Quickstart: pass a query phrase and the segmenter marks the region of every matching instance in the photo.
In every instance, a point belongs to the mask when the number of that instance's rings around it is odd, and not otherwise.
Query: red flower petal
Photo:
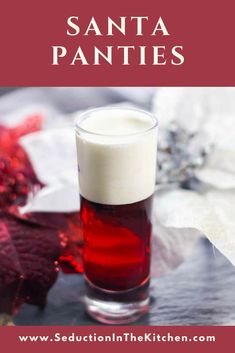
[[[14,217],[4,214],[0,214],[0,308],[0,312],[4,312],[10,314],[14,313],[23,302],[34,304],[43,307],[46,302],[46,296],[48,291],[57,278],[58,266],[58,258],[61,252],[61,246],[58,237],[57,231],[50,228],[32,224],[14,219]]]

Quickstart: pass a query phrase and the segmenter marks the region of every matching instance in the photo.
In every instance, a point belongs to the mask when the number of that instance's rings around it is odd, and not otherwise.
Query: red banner
[[[133,351],[137,353],[144,352],[163,352],[198,353],[202,352],[213,353],[221,353],[226,346],[226,353],[234,352],[234,346],[232,342],[234,338],[235,327],[130,327],[121,326],[117,327],[97,327],[99,326],[81,327],[74,326],[70,327],[57,327],[3,327],[0,331],[0,339],[1,345],[9,353],[28,353],[55,352],[60,353],[69,352],[71,353],[76,352],[89,353],[93,351],[105,353],[116,352],[122,351],[123,353]]]
[[[228,86],[235,85],[235,75],[234,64],[235,60],[234,31],[234,0],[217,1],[159,0],[131,1],[122,0],[116,1],[101,0],[96,2],[89,0],[84,2],[72,0],[37,2],[29,0],[15,1],[9,0],[2,4],[0,15],[0,36],[1,40],[0,73],[1,86],[91,86],[149,86],[153,85],[200,86]]]

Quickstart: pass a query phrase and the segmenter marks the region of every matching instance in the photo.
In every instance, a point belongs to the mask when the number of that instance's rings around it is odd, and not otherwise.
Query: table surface
[[[201,239],[196,245],[190,257],[179,267],[166,276],[152,280],[151,287],[151,304],[149,313],[132,325],[235,325],[235,269],[224,256],[219,253],[206,239]],[[82,301],[85,289],[82,276],[78,275],[68,275],[60,274],[58,280],[49,293],[47,307],[42,311],[33,306],[28,305],[24,305],[15,319],[16,325],[100,325],[86,315]]]

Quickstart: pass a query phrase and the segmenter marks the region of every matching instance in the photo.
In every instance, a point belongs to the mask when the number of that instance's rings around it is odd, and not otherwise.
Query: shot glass
[[[158,124],[156,118],[151,114],[142,109],[116,108],[100,108],[87,111],[80,116],[76,123],[76,137],[82,226],[84,239],[83,260],[86,285],[85,307],[88,314],[100,322],[111,324],[124,324],[132,322],[148,311],[149,303],[149,292],[152,224],[151,219],[152,207],[156,176],[157,134]]]

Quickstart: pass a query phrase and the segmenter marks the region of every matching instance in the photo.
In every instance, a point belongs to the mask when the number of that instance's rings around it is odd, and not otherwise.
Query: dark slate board
[[[190,258],[177,269],[166,276],[158,279],[152,280],[151,289],[151,305],[150,312],[139,320],[135,325],[235,325],[235,269],[224,256],[214,249],[206,239],[201,239],[196,246]],[[48,303],[44,311],[40,311],[35,307],[28,305],[24,305],[15,319],[16,325],[99,325],[87,316],[83,309],[82,298],[84,291],[83,277],[79,275],[67,275],[61,274],[57,282],[51,290],[48,297]]]

